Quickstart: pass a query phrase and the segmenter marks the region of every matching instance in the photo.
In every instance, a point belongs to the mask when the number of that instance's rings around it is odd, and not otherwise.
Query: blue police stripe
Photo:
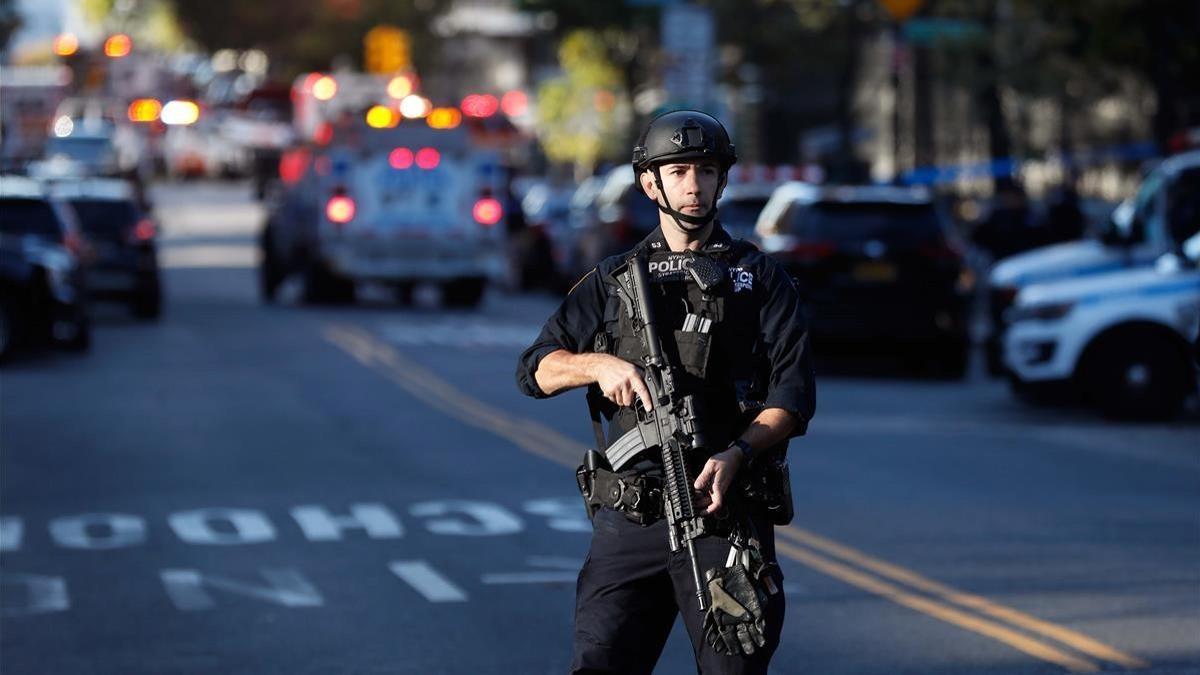
[[[1131,297],[1159,297],[1179,294],[1200,293],[1200,279],[1193,278],[1186,280],[1146,287],[1141,289],[1125,290],[1109,293],[1096,293],[1084,296],[1079,300],[1079,304],[1090,304],[1118,298]]]

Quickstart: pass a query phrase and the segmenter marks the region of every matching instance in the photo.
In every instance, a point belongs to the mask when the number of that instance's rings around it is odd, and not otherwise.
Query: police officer
[[[765,673],[782,629],[784,600],[771,527],[791,519],[785,452],[788,438],[804,434],[816,404],[806,327],[798,294],[785,270],[749,243],[731,238],[718,222],[716,205],[737,155],[724,127],[707,113],[686,110],[666,113],[650,121],[632,155],[637,188],[659,206],[659,227],[629,252],[606,259],[577,283],[518,362],[517,379],[520,390],[538,399],[585,386],[604,458],[603,466],[581,467],[578,478],[595,528],[589,555],[579,575],[571,673],[651,673],[677,616],[682,614],[701,673]],[[706,534],[694,542],[708,584],[713,606],[701,613],[686,552],[670,553],[661,503],[661,454],[637,439],[635,406],[652,400],[639,367],[643,350],[619,297],[613,273],[635,256],[647,257],[653,304],[666,352],[682,373],[681,382],[700,402],[699,418],[711,456],[688,458],[697,508],[703,512]],[[721,273],[717,289],[701,290],[688,271],[698,257],[714,262]],[[600,419],[609,425],[605,440]]]

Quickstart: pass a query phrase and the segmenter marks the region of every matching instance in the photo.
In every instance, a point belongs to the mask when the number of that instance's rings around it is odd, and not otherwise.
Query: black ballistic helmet
[[[737,160],[735,149],[724,126],[709,114],[694,110],[680,110],[665,113],[651,120],[641,135],[633,153],[632,162],[635,178],[635,188],[644,194],[640,178],[643,171],[652,170],[660,192],[664,192],[658,167],[665,163],[701,159],[711,159],[716,161],[723,175]],[[690,216],[677,211],[670,206],[659,204],[659,209],[675,218],[677,223],[681,220],[690,224],[703,226],[716,216],[715,195],[714,203],[704,216]]]
[[[642,133],[634,150],[632,162],[636,176],[655,165],[672,161],[704,158],[716,160],[724,172],[737,161],[735,149],[724,126],[712,116],[696,110],[680,110],[665,113],[653,119]]]

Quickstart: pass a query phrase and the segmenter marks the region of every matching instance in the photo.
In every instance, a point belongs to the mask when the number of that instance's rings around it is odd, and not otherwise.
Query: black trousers
[[[745,675],[767,673],[769,661],[778,645],[786,604],[782,590],[769,598],[764,609],[768,630],[766,647],[751,656],[718,655],[703,638],[703,616],[699,610],[686,548],[675,554],[670,553],[665,519],[643,528],[618,512],[604,507],[594,516],[592,546],[578,578],[571,674],[612,674],[631,675],[652,673],[678,614],[682,614],[700,674]],[[731,546],[726,538],[706,535],[695,542],[701,573],[713,567],[724,567]],[[770,524],[755,522],[767,560],[775,560],[773,534]]]

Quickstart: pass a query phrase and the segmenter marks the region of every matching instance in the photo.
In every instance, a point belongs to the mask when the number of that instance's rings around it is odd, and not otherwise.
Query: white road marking
[[[275,539],[275,531],[269,519],[262,512],[248,509],[208,508],[170,514],[168,521],[180,539],[188,543],[210,545],[232,545],[267,542]],[[224,523],[231,527],[233,531],[222,531],[213,526],[217,523]]]
[[[146,523],[141,517],[127,514],[103,513],[93,513],[57,518],[51,521],[48,526],[51,537],[58,546],[65,548],[98,550],[122,548],[143,544],[146,538]]]
[[[526,559],[526,563],[532,567],[548,568],[555,571],[511,572],[486,573],[481,576],[481,583],[492,585],[519,584],[575,583],[584,561],[578,559],[554,556],[531,556]]]
[[[14,517],[0,517],[0,552],[7,551],[15,551],[20,549],[23,539],[23,522],[20,518]]]
[[[344,529],[363,529],[370,538],[377,539],[401,538],[404,534],[404,528],[401,522],[385,505],[377,503],[363,503],[350,505],[351,515],[336,516],[325,507],[318,505],[306,505],[293,507],[290,513],[310,541],[341,541]]]
[[[466,536],[493,536],[519,533],[524,529],[522,522],[516,515],[496,504],[485,502],[462,500],[441,500],[417,503],[410,507],[410,513],[415,516],[422,517],[446,516],[457,512],[470,517],[474,522],[459,518],[436,518],[428,521],[425,526],[429,531],[436,534]]]
[[[423,560],[390,561],[389,567],[393,573],[411,586],[427,600],[434,603],[455,602],[465,602],[468,598],[465,592]]]
[[[579,498],[551,498],[547,499],[527,500],[521,507],[529,514],[544,516],[548,518],[547,525],[550,529],[567,532],[591,533],[592,528]]]
[[[71,608],[65,580],[59,577],[6,572],[0,579],[0,588],[4,589],[0,596],[5,601],[0,607],[0,616],[8,618],[65,611]],[[24,587],[26,601],[24,605],[9,604],[14,597],[21,595],[9,589],[16,586]]]
[[[206,575],[195,569],[164,569],[159,573],[166,591],[176,608],[182,611],[194,611],[211,609],[216,606],[216,602],[206,588],[219,589],[233,594],[265,601],[288,607],[315,607],[324,605],[320,592],[299,572],[292,569],[261,569],[260,574],[270,586],[263,586],[217,576]]]

